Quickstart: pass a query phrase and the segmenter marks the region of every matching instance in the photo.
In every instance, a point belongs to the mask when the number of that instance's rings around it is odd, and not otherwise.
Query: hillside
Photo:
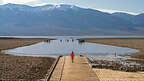
[[[134,35],[132,34],[139,35],[143,35],[144,29],[144,22],[141,20],[144,20],[144,18],[143,14],[137,15],[136,16],[132,15],[128,15],[119,16],[123,13],[116,15],[102,12],[97,10],[82,8],[72,5],[60,4],[62,5],[48,5],[32,7],[30,6],[18,4],[7,4],[3,5],[0,5],[0,35]],[[124,17],[127,16],[128,18]]]

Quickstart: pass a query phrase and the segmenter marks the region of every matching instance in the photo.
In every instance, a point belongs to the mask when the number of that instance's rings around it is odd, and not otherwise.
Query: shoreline
[[[82,41],[82,40],[86,42],[97,43],[107,45],[117,46],[122,47],[132,48],[133,49],[140,50],[140,52],[138,53],[128,54],[123,56],[129,56],[133,58],[135,58],[144,59],[144,44],[143,46],[144,42],[144,38],[80,38],[82,39],[78,39],[76,40]]]
[[[22,56],[7,54],[1,52],[1,50],[5,50],[12,49],[19,47],[27,46],[35,44],[43,41],[53,40],[55,39],[41,38],[16,38],[4,37],[0,37],[0,80],[6,80],[4,81],[11,80],[21,80],[21,79],[29,81],[35,81],[42,78],[45,78],[45,76],[53,63],[55,60],[55,58],[49,57],[43,57],[27,56]]]
[[[8,41],[12,40],[16,40],[17,42],[21,42],[21,44],[13,46],[7,47],[6,48],[4,47],[5,48],[0,47],[0,51],[3,50],[7,50],[16,48],[26,46],[32,45],[37,43],[46,41],[51,40],[55,40],[55,39],[41,38],[21,38],[7,37],[0,37],[0,43],[1,41],[1,40]],[[22,42],[23,42],[23,43],[22,44]]]

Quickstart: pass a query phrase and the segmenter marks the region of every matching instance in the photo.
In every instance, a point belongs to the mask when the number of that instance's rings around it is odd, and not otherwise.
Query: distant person
[[[72,51],[71,55],[72,63],[74,62],[74,52]]]

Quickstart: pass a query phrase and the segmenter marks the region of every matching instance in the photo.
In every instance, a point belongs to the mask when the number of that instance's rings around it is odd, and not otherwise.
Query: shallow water
[[[140,51],[138,50],[133,49],[129,48],[126,48],[114,46],[100,44],[84,42],[79,42],[78,40],[74,40],[77,38],[67,37],[57,37],[57,40],[53,40],[45,42],[41,42],[33,45],[21,47],[13,49],[3,51],[9,54],[19,55],[26,56],[57,56],[61,54],[64,55],[70,55],[71,52],[74,51],[75,55],[87,54],[85,55],[90,56],[115,56],[115,54],[127,54],[136,53]]]

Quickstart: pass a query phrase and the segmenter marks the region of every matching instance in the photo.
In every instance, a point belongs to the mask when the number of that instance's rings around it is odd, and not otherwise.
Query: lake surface
[[[9,54],[17,55],[28,56],[50,56],[54,57],[60,55],[60,54],[63,55],[70,55],[70,54],[73,50],[76,56],[77,55],[86,54],[88,56],[115,56],[115,54],[119,55],[120,54],[127,54],[136,53],[140,51],[138,50],[133,49],[129,48],[126,48],[114,46],[100,44],[84,42],[80,42],[77,40],[75,39],[79,38],[83,38],[85,37],[80,37],[64,36],[60,36],[56,37],[57,36],[53,37],[49,37],[50,38],[55,38],[58,40],[53,40],[45,42],[41,42],[33,45],[21,47],[13,49],[3,51]],[[38,37],[40,38],[48,38],[48,37]],[[35,38],[35,37],[28,37],[31,38]],[[21,37],[19,38],[23,38],[25,37]],[[89,37],[88,37],[86,38],[91,38]],[[37,38],[38,38],[37,36],[36,39]]]

